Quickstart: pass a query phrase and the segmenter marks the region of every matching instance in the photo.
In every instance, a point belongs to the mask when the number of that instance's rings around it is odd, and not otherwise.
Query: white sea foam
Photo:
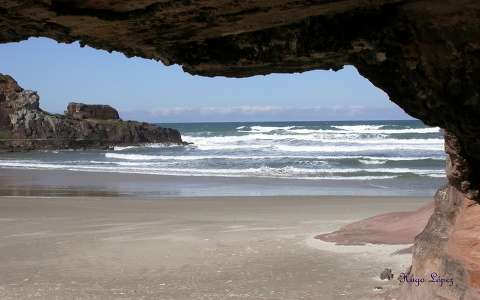
[[[351,125],[338,124],[334,126],[294,126],[237,126],[233,135],[232,127],[223,129],[183,134],[184,141],[193,142],[193,146],[183,146],[160,144],[150,144],[138,146],[120,146],[109,152],[95,151],[53,154],[45,151],[41,156],[29,155],[21,159],[9,160],[6,156],[0,162],[0,167],[13,168],[49,169],[81,171],[127,173],[184,176],[210,176],[278,178],[313,180],[364,180],[411,179],[413,174],[427,178],[445,178],[445,173],[440,162],[445,159],[444,142],[437,128],[410,128],[406,125],[371,125],[367,124]]]
[[[418,150],[443,151],[444,147],[444,140],[435,138],[427,139],[393,139],[389,138],[381,139],[377,138],[373,139],[346,138],[327,138],[315,136],[273,135],[254,134],[243,136],[222,136],[198,138],[199,137],[185,137],[186,141],[194,143],[194,147],[200,150],[216,150],[239,149],[254,149],[273,148],[280,151],[299,152],[311,151],[314,152],[338,152],[380,150]]]
[[[341,155],[337,156],[321,155],[264,155],[251,155],[247,156],[241,155],[169,155],[150,155],[130,154],[110,153],[106,153],[105,157],[114,159],[147,161],[154,160],[164,160],[173,161],[178,160],[182,161],[215,159],[236,160],[252,160],[275,159],[305,159],[328,160],[357,159],[365,161],[397,161],[434,160],[443,161],[445,157],[439,156],[430,156],[408,157],[394,157],[374,156],[352,155]],[[98,163],[109,163],[108,161]],[[91,161],[91,163],[95,163],[95,161]]]
[[[121,151],[130,149],[137,148],[134,146],[114,146],[114,151]]]
[[[105,157],[110,158],[120,159],[129,160],[153,160],[162,159],[162,156],[151,155],[133,154],[123,154],[111,153],[107,153],[106,152]]]
[[[437,174],[428,174],[429,177],[440,178],[445,178],[446,174],[439,173]]]
[[[431,128],[409,128],[397,129],[385,128],[384,129],[385,125],[354,125],[350,126],[344,125],[330,126],[330,127],[335,129],[306,129],[301,126],[285,126],[281,127],[261,126],[251,126],[249,130],[242,130],[247,127],[242,128],[239,132],[256,133],[269,133],[275,131],[283,131],[287,132],[308,134],[315,133],[339,133],[352,132],[366,134],[391,134],[414,133],[439,133],[441,129],[437,127]]]
[[[225,144],[227,145],[219,144],[209,144],[205,145],[195,145],[196,148],[200,150],[232,150],[245,149],[249,150],[262,149],[271,148],[271,145],[265,144],[267,145],[251,144],[253,145],[243,144],[238,145],[234,144]]]
[[[336,145],[329,146],[313,145],[315,146],[305,145],[275,145],[274,148],[279,151],[286,152],[299,152],[322,153],[345,153],[373,151],[400,151],[411,150],[434,151],[441,151],[443,150],[437,146],[439,145],[409,144],[395,144],[377,145],[374,144],[370,145],[344,145],[340,146]]]
[[[293,128],[295,128],[295,126],[285,126],[281,127],[267,126],[252,126],[251,125],[250,130],[240,131],[241,132],[265,132],[263,133],[270,132],[280,130],[289,130]],[[239,129],[244,129],[245,127],[243,128],[236,128]]]
[[[295,178],[316,177],[319,179],[330,179],[337,178],[339,174],[348,174],[347,178],[354,179],[364,173],[379,173],[378,176],[388,176],[411,173],[419,175],[440,177],[444,175],[444,170],[438,170],[417,169],[409,168],[390,168],[386,169],[378,168],[367,169],[357,168],[338,168],[312,169],[291,167],[273,168],[267,167],[235,169],[231,168],[227,169],[189,168],[165,168],[159,167],[131,165],[115,166],[80,165],[31,162],[0,161],[0,166],[5,167],[15,167],[39,169],[73,170],[88,171],[99,171],[129,173],[139,173],[164,175],[197,176],[252,176],[282,178]]]
[[[343,130],[352,131],[362,131],[373,130],[377,130],[384,127],[386,125],[353,125],[351,126],[344,125],[340,126],[331,126],[331,127]]]
[[[404,139],[382,138],[368,138],[350,134],[346,136],[344,135],[335,135],[335,136],[323,134],[306,135],[276,134],[248,134],[250,135],[228,136],[198,137],[188,136],[184,136],[183,139],[188,142],[191,142],[197,145],[222,144],[228,144],[244,142],[281,141],[316,141],[324,143],[332,143],[339,144],[341,143],[374,144],[382,143],[387,144],[436,144],[443,147],[444,141],[445,140],[437,138],[415,139]]]
[[[436,133],[440,132],[440,128],[436,127],[430,128],[417,128],[395,129],[384,129],[385,125],[354,125],[352,126],[331,126],[331,127],[342,130],[347,131],[351,131],[359,133],[387,133],[391,134],[404,133]]]
[[[181,148],[185,146],[175,144],[157,143],[147,143],[149,144],[144,144],[136,146],[114,146],[114,151],[123,151],[132,149],[147,148]]]
[[[369,164],[375,165],[379,165],[384,164],[388,161],[386,160],[369,160],[361,159],[358,161],[364,164],[371,165]]]

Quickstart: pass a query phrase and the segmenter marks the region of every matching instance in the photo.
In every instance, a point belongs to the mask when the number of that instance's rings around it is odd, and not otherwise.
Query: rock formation
[[[317,69],[338,69],[347,64],[353,65],[374,84],[388,93],[391,99],[411,115],[430,125],[447,129],[448,176],[450,185],[437,202],[431,223],[440,223],[442,229],[429,225],[416,241],[412,272],[430,269],[458,275],[455,293],[442,296],[447,299],[474,299],[480,287],[479,269],[469,248],[479,252],[479,231],[475,224],[480,222],[478,209],[480,178],[480,0],[350,0],[304,1],[279,0],[241,1],[207,0],[200,1],[148,0],[135,1],[105,0],[45,0],[41,1],[19,0],[0,0],[0,42],[18,41],[34,36],[49,37],[61,42],[80,41],[81,44],[111,51],[116,50],[131,56],[157,59],[168,65],[179,64],[189,73],[210,76],[218,75],[240,77],[277,72],[299,72]],[[415,293],[426,299],[438,299],[432,290],[411,289],[408,299],[413,299]],[[4,122],[5,116],[2,112],[0,122]]]
[[[480,226],[478,218],[480,214],[480,207],[476,201],[467,198],[462,192],[450,185],[439,190],[435,196],[435,210],[426,227],[421,234],[416,237],[413,249],[413,259],[412,266],[407,274],[419,278],[432,279],[432,273],[436,273],[447,279],[453,279],[453,286],[447,286],[440,287],[438,283],[428,283],[418,286],[406,284],[402,285],[401,299],[465,299],[480,299],[480,241],[478,235],[480,231]]]
[[[91,105],[80,103],[71,102],[69,103],[65,112],[65,115],[69,116],[76,119],[88,119],[109,120],[120,120],[119,114],[117,110],[108,105]]]
[[[333,232],[319,235],[315,237],[324,241],[333,242],[340,245],[363,245],[367,243],[376,244],[412,244],[415,238],[425,227],[434,209],[434,203],[432,202],[414,211],[402,212],[394,212],[382,214],[362,220],[348,224]]]
[[[380,275],[380,279],[383,280],[392,280],[394,278],[394,274],[393,274],[391,269],[389,268],[385,268]]]
[[[80,113],[86,113],[80,118],[76,115],[60,115],[50,114],[40,109],[39,104],[39,97],[36,92],[23,90],[14,79],[7,75],[0,74],[0,149],[13,151],[20,150],[43,149],[88,148],[103,148],[116,145],[126,145],[146,143],[169,143],[182,144],[181,135],[176,129],[163,128],[150,124],[131,121],[121,121],[116,110],[108,106],[102,106],[76,105],[80,108]],[[68,105],[70,110],[75,105]]]

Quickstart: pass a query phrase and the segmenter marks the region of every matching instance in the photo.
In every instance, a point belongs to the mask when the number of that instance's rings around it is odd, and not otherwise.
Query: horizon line
[[[175,121],[161,122],[153,121],[150,123],[159,124],[172,124],[185,123],[189,124],[200,123],[252,123],[256,122],[271,123],[299,122],[370,122],[393,121],[418,121],[424,123],[420,120],[413,117],[409,119],[374,119],[352,120],[289,120],[267,121],[263,120],[251,121],[187,121],[183,122],[179,121]]]

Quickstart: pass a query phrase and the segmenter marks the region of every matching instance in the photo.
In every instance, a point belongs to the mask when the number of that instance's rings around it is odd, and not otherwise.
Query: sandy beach
[[[427,203],[431,198],[374,197],[212,197],[147,199],[136,197],[36,197],[0,196],[0,299],[7,299],[376,299],[384,292],[398,285],[396,281],[387,282],[378,280],[379,273],[389,266],[397,275],[410,264],[410,255],[389,255],[395,250],[405,246],[399,245],[339,246],[313,239],[315,235],[333,231],[349,223],[386,212],[414,210]]]

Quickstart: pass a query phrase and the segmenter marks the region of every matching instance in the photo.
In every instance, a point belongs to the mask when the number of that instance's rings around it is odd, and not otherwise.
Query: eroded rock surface
[[[439,236],[435,227],[429,225],[422,236],[432,238],[423,243],[419,238],[414,256],[413,271],[419,270],[431,260],[444,271],[459,274],[477,274],[480,268],[462,255],[452,263],[453,254],[441,249],[422,252],[421,245],[436,245],[437,241],[466,245],[464,236],[471,244],[478,240],[480,235],[475,226],[479,219],[470,217],[479,200],[480,171],[480,0],[344,0],[310,1],[272,0],[246,1],[207,0],[200,1],[152,0],[129,1],[111,0],[44,0],[40,1],[18,0],[0,0],[0,42],[18,41],[34,36],[45,36],[64,42],[77,41],[100,49],[121,51],[128,56],[138,56],[160,60],[167,65],[178,63],[189,73],[211,76],[218,75],[240,77],[277,72],[299,72],[316,69],[338,69],[347,64],[353,65],[374,84],[388,93],[391,99],[411,115],[433,126],[439,126],[447,130],[448,176],[450,183],[447,194],[459,201],[448,198],[438,201],[450,206],[456,213],[435,213],[430,222],[442,224],[445,234]],[[472,299],[478,289],[476,275],[459,276],[456,282],[459,289],[451,295],[466,295]],[[463,224],[461,238],[456,238],[450,231]],[[5,121],[5,113],[0,111],[0,123]],[[443,204],[438,204],[436,212],[442,211]],[[428,295],[437,295],[431,289]],[[449,221],[453,214],[456,220]]]
[[[182,140],[179,132],[175,129],[163,128],[150,124],[131,121],[123,121],[118,119],[118,113],[112,108],[98,111],[92,110],[87,110],[90,114],[88,119],[76,118],[69,116],[51,114],[39,109],[39,95],[33,91],[23,90],[12,77],[0,74],[0,149],[15,151],[38,149],[91,148],[102,148],[117,145],[128,145],[146,143],[168,143],[181,144]],[[110,116],[115,118],[106,118]]]
[[[402,282],[401,299],[416,300],[414,299],[430,300],[441,299],[456,300],[460,299],[465,300],[480,299],[480,242],[478,236],[480,229],[479,219],[480,215],[480,207],[476,201],[468,199],[465,195],[452,186],[448,186],[439,190],[435,197],[435,210],[426,227],[421,234],[416,236],[412,266],[407,274],[412,278],[424,278],[425,282],[419,285]],[[445,280],[452,279],[453,285],[448,282],[443,283],[435,281],[439,276]]]
[[[65,112],[65,116],[66,115],[76,119],[88,119],[111,120],[118,120],[120,119],[118,111],[112,107],[108,105],[92,105],[80,103],[72,102],[69,103]]]
[[[363,245],[367,243],[376,244],[412,244],[415,238],[424,228],[433,212],[434,207],[433,202],[425,205],[415,211],[386,213],[348,224],[333,232],[319,235],[316,238],[324,241],[331,242],[341,245]]]

